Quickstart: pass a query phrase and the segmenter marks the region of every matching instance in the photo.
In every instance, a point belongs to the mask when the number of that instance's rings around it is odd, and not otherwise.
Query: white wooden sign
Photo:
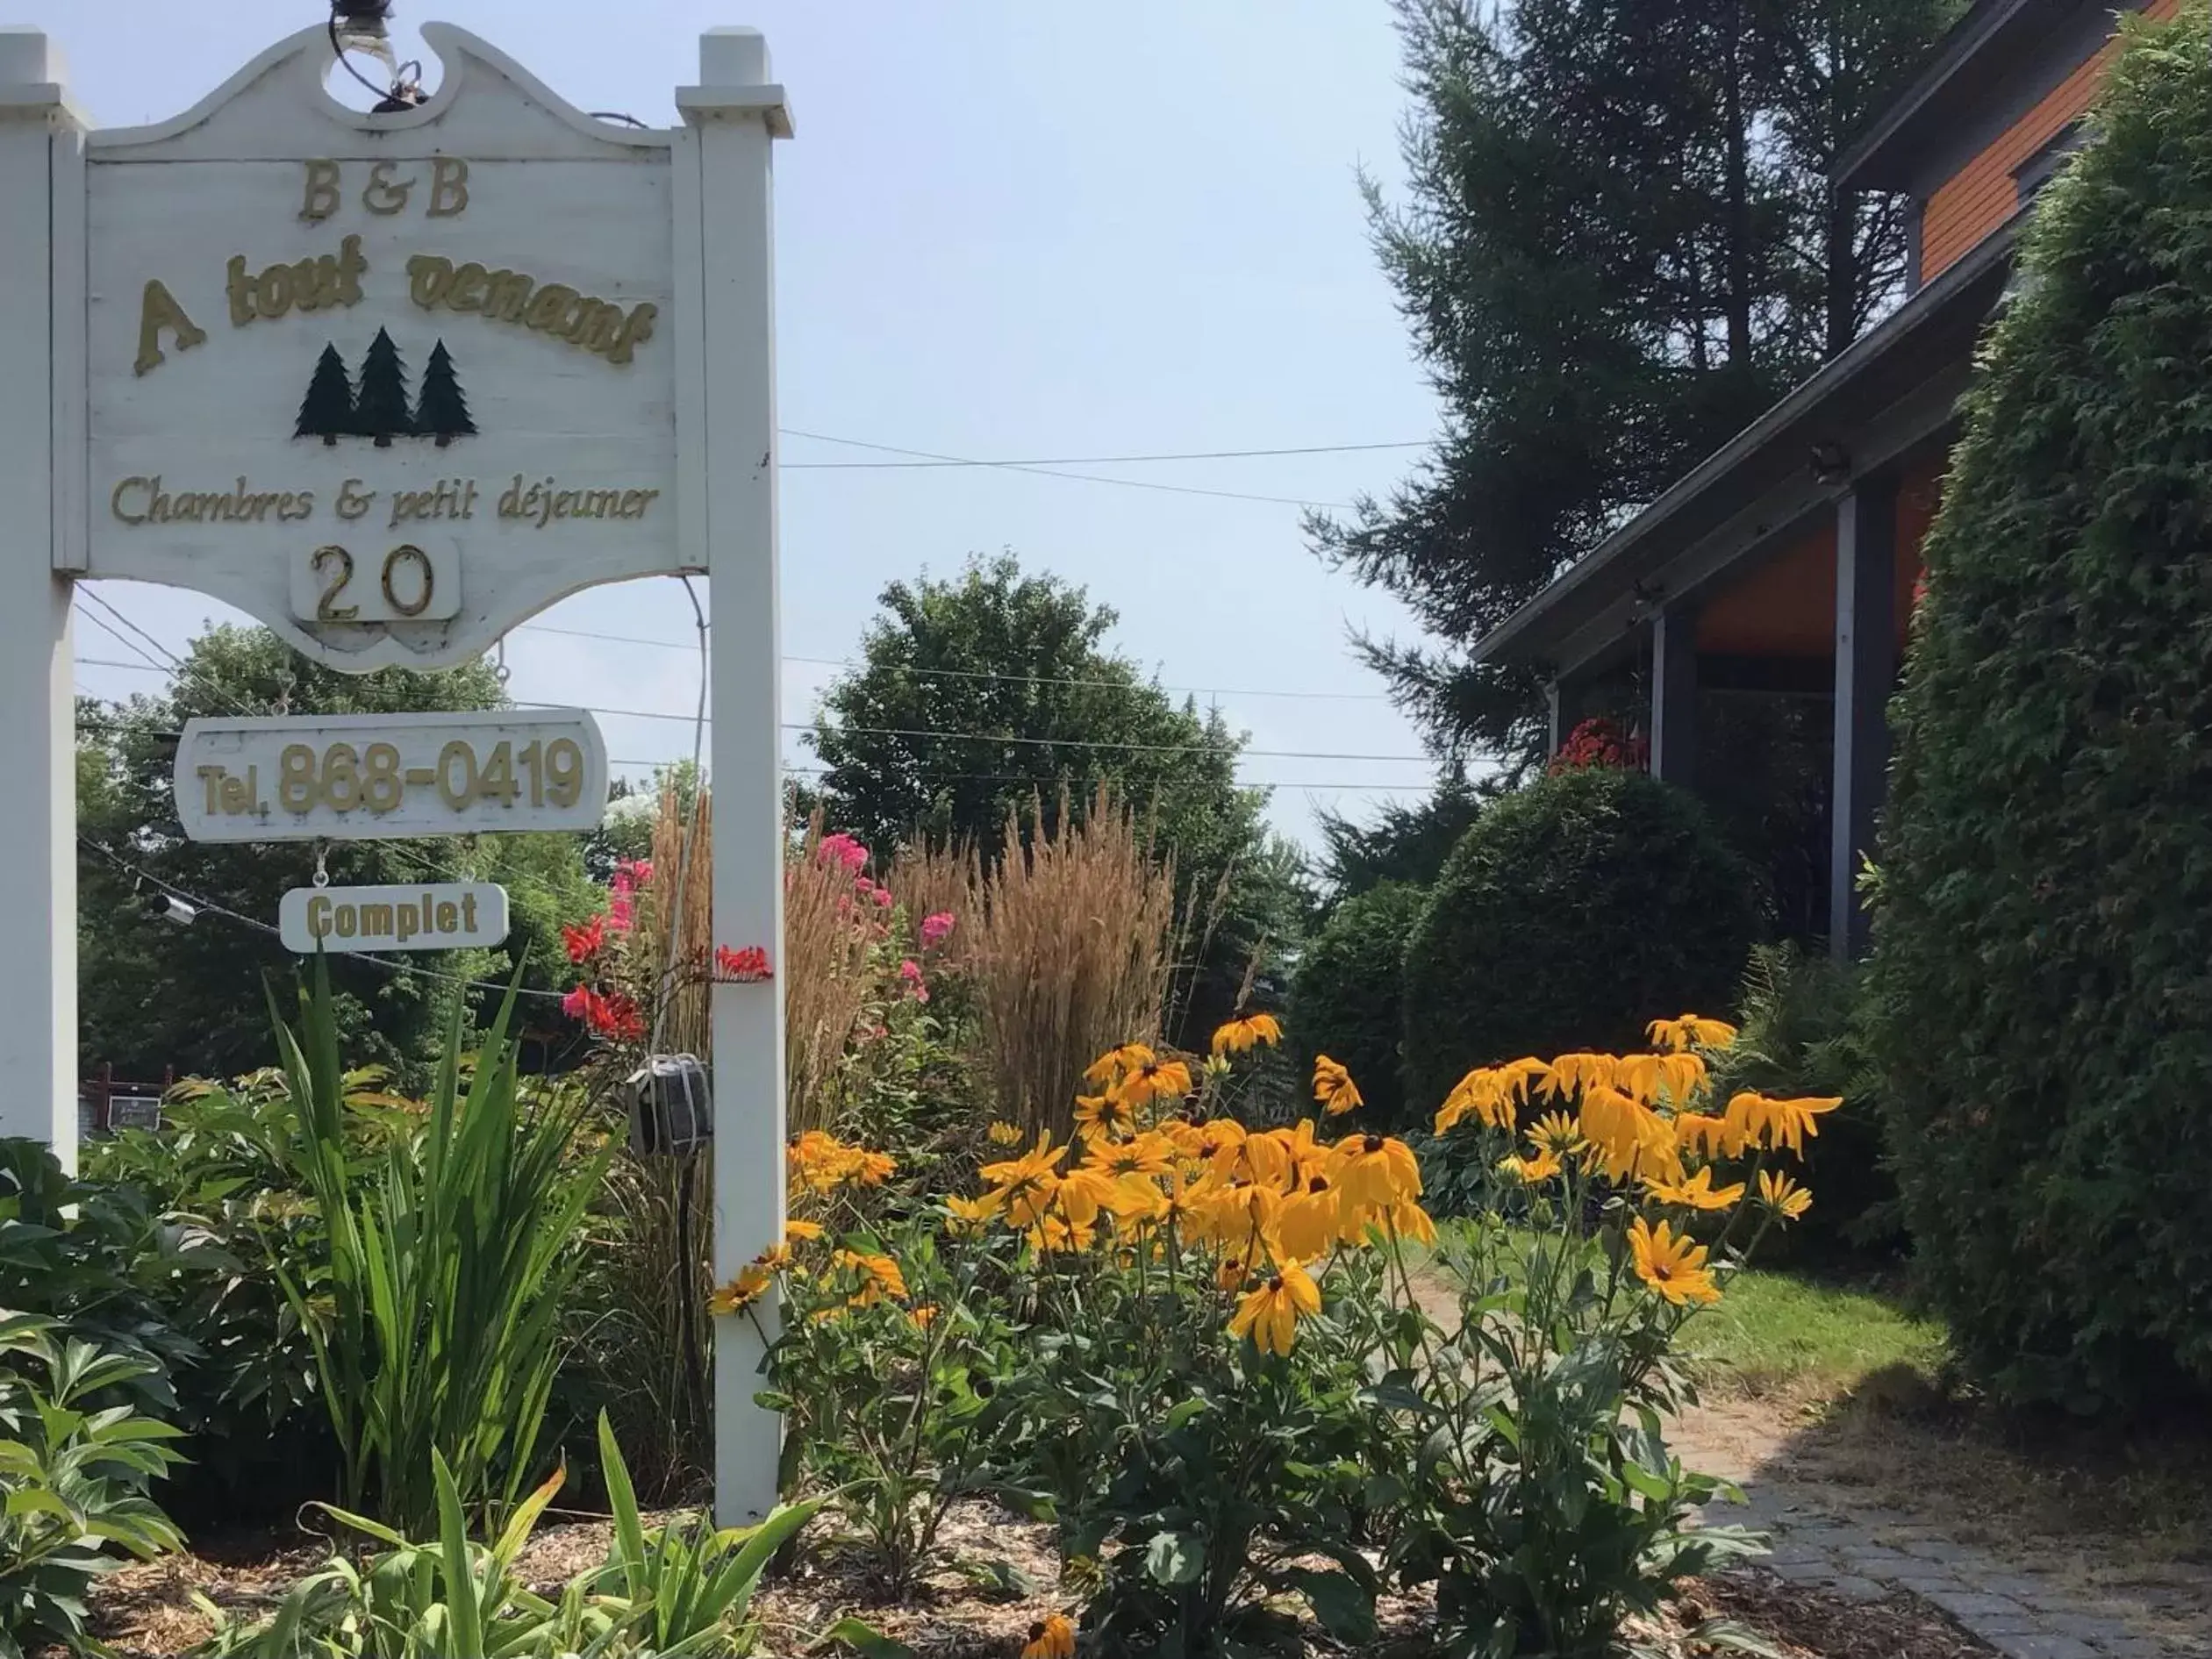
[[[299,954],[446,950],[503,943],[509,931],[508,893],[498,884],[476,883],[398,886],[311,887],[288,890],[279,901],[279,933],[285,947]]]
[[[687,568],[677,526],[671,134],[597,121],[573,111],[504,54],[458,30],[431,24],[444,80],[426,106],[364,126],[324,89],[332,51],[319,25],[265,53],[203,102],[173,121],[97,135],[85,171],[89,467],[82,567],[89,574],[175,583],[230,600],[321,660],[347,666],[452,664],[475,657],[516,621],[587,583]]]
[[[462,663],[535,611],[590,583],[665,572],[710,575],[713,940],[781,953],[783,889],[771,154],[791,124],[757,32],[718,28],[699,39],[698,83],[673,89],[681,125],[645,131],[594,118],[462,29],[424,25],[438,60],[427,103],[389,115],[351,111],[329,96],[330,34],[319,20],[261,54],[183,115],[147,127],[96,131],[70,98],[58,52],[37,30],[0,28],[0,904],[18,944],[0,979],[0,1133],[38,1134],[73,1155],[77,1076],[72,583],[107,576],[162,582],[229,600],[319,661],[349,670]],[[547,737],[539,806],[520,746],[498,761],[497,735],[446,732],[433,750],[397,741],[372,764],[356,734],[301,741],[286,807],[285,754],[296,740],[192,739],[178,806],[209,834],[429,833],[552,820],[570,772]],[[714,986],[714,1273],[726,1280],[784,1233],[784,980]],[[751,1398],[762,1353],[752,1319],[716,1323],[716,1513],[726,1526],[760,1520],[775,1499],[779,1427]],[[102,46],[160,62],[157,34],[111,31]],[[604,776],[595,740],[585,758],[594,822]]]
[[[179,743],[173,779],[178,817],[187,838],[205,841],[404,839],[428,835],[597,828],[603,818],[607,792],[606,756],[597,723],[585,710],[534,710],[377,715],[197,719],[188,721]]]

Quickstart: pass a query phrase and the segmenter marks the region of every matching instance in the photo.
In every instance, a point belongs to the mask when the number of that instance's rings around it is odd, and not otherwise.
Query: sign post
[[[417,107],[363,114],[330,97],[331,35],[320,24],[278,42],[188,111],[149,126],[90,132],[68,106],[51,46],[35,32],[0,32],[0,905],[19,930],[0,1008],[0,1129],[75,1147],[75,821],[69,583],[104,576],[170,583],[228,601],[319,661],[352,672],[463,664],[544,606],[593,583],[662,573],[711,576],[714,940],[780,955],[783,867],[770,151],[791,126],[757,32],[718,29],[701,39],[699,85],[677,89],[680,127],[643,130],[588,116],[481,39],[434,22],[421,31],[440,61],[438,89]],[[606,761],[589,719],[564,712],[194,722],[180,746],[177,808],[188,833],[227,840],[469,833],[597,822]],[[725,1277],[783,1234],[783,987],[775,975],[714,989],[715,1269]],[[295,894],[294,938],[404,949],[504,928],[488,892]],[[761,1348],[748,1325],[728,1320],[716,1348],[717,1515],[726,1525],[760,1519],[775,1500],[780,1423],[753,1404]]]

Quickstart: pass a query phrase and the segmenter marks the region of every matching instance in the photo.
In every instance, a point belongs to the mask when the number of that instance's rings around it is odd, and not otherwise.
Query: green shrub
[[[55,1321],[25,1313],[0,1311],[0,1654],[16,1655],[55,1640],[79,1652],[87,1644],[88,1591],[95,1578],[121,1564],[109,1545],[146,1560],[183,1548],[183,1538],[147,1494],[149,1486],[180,1460],[166,1443],[178,1434],[172,1427],[141,1415],[128,1403],[100,1407],[100,1398],[127,1392],[159,1370],[151,1361],[57,1334]]]
[[[1864,969],[1785,945],[1755,948],[1735,1015],[1740,1031],[1734,1043],[1714,1052],[1712,1062],[1715,1094],[1724,1101],[1744,1089],[1776,1097],[1841,1097],[1843,1105],[1822,1119],[1819,1136],[1806,1143],[1806,1176],[1820,1195],[1815,1207],[1791,1234],[1789,1247],[1795,1253],[1894,1250],[1904,1242],[1895,1180],[1887,1165],[1879,1076],[1867,1054],[1862,1015]]]
[[[2204,1105],[2212,1096],[2212,61],[2203,7],[2164,29],[2130,20],[2087,144],[2045,192],[2022,246],[2019,291],[1985,346],[1926,559],[1929,570],[1894,720],[1897,757],[1883,837],[1873,985],[1876,1052],[1886,1074],[1907,1220],[1927,1283],[1971,1366],[2005,1396],[2094,1407],[2129,1404],[2180,1384],[2212,1385],[2212,1233],[2198,1219],[2212,1171]]]
[[[1652,1011],[1711,1012],[1728,1006],[1760,924],[1756,876],[1729,850],[1693,797],[1641,773],[1592,768],[1551,775],[1488,807],[1451,855],[1408,940],[1404,965],[1405,1073],[1413,1111],[1433,1112],[1464,1071],[1505,1056],[1639,1047]]]
[[[298,1142],[290,1155],[325,1222],[319,1291],[271,1259],[288,1300],[311,1337],[326,1407],[343,1455],[340,1484],[347,1503],[401,1527],[425,1531],[439,1519],[433,1462],[448,1469],[470,1513],[512,1508],[536,1472],[537,1442],[555,1374],[563,1307],[581,1262],[566,1245],[603,1178],[606,1156],[573,1156],[580,1112],[574,1096],[526,1100],[517,1074],[517,1046],[506,1038],[513,997],[501,1010],[462,1089],[458,1015],[428,1104],[413,1132],[389,1137],[361,1182],[353,1160],[347,1080],[340,1064],[327,974],[318,958],[312,992],[302,991],[300,1028],[278,1027],[289,1091],[299,1114]]]
[[[1403,1022],[1400,969],[1408,937],[1427,901],[1422,888],[1390,881],[1343,901],[1314,937],[1298,964],[1289,1005],[1290,1037],[1299,1048],[1304,1074],[1310,1075],[1314,1057],[1325,1054],[1344,1064],[1358,1081],[1367,1101],[1363,1124],[1396,1125],[1405,1114],[1400,1052]]]

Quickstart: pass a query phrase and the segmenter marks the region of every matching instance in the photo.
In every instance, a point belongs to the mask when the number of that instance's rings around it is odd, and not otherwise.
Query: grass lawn
[[[1946,1338],[1941,1324],[1909,1312],[1898,1298],[1872,1284],[1789,1270],[1752,1269],[1734,1277],[1721,1302],[1693,1319],[1685,1331],[1684,1344],[1707,1387],[1726,1383],[1754,1394],[1803,1391],[1829,1394],[1850,1390],[1876,1372],[1909,1371],[1932,1382],[1943,1362]]]

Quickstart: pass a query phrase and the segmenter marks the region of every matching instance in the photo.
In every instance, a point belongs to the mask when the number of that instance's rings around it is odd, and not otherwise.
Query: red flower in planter
[[[1641,770],[1647,765],[1646,746],[1641,738],[1629,737],[1614,721],[1601,716],[1582,721],[1575,727],[1550,763],[1547,770],[1554,775],[1571,770],[1594,768]]]
[[[772,970],[765,949],[756,945],[738,949],[724,946],[717,947],[715,954],[715,978],[725,983],[762,983],[772,978]]]

